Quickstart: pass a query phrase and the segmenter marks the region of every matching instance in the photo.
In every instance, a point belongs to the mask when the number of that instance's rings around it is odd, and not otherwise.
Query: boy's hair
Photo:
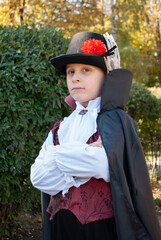
[[[109,56],[113,56],[116,55],[116,51],[117,45],[115,41],[111,36],[106,33],[104,36],[98,33],[85,31],[86,32],[80,32],[74,35],[70,43],[67,51],[66,54],[55,57],[51,59],[51,62],[54,67],[64,74],[66,74],[66,64],[77,63],[91,65],[98,67],[103,70],[103,71],[108,73],[111,70],[115,68],[115,67],[111,69],[111,65],[112,66],[109,62]],[[117,52],[119,56],[118,49],[117,51]]]

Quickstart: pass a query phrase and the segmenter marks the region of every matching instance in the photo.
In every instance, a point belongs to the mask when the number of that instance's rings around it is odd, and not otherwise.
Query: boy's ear
[[[76,108],[75,100],[73,99],[71,95],[68,95],[65,99],[65,101],[74,111]]]

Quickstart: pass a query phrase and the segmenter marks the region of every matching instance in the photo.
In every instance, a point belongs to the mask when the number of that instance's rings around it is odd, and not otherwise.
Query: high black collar
[[[116,70],[112,70],[105,78],[102,90],[101,99],[101,109],[100,107],[101,112],[107,110],[109,110],[119,108],[124,110],[126,106],[128,99],[132,82],[133,74],[130,70],[124,69],[114,69]]]

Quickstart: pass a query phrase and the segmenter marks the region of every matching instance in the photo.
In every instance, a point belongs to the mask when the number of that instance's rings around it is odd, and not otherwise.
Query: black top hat
[[[74,35],[70,43],[67,51],[66,54],[55,57],[51,59],[51,62],[54,67],[64,74],[66,74],[66,66],[67,64],[76,63],[91,65],[101,68],[103,71],[107,72],[107,62],[106,57],[115,53],[111,52],[117,47],[115,46],[110,49],[109,50],[105,39],[102,35],[101,35],[97,33],[85,31],[86,32],[80,32]]]

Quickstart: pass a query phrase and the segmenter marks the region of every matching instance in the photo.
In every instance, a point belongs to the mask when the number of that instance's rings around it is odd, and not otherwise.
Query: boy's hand
[[[97,141],[90,144],[89,145],[93,147],[103,147],[100,137]]]

